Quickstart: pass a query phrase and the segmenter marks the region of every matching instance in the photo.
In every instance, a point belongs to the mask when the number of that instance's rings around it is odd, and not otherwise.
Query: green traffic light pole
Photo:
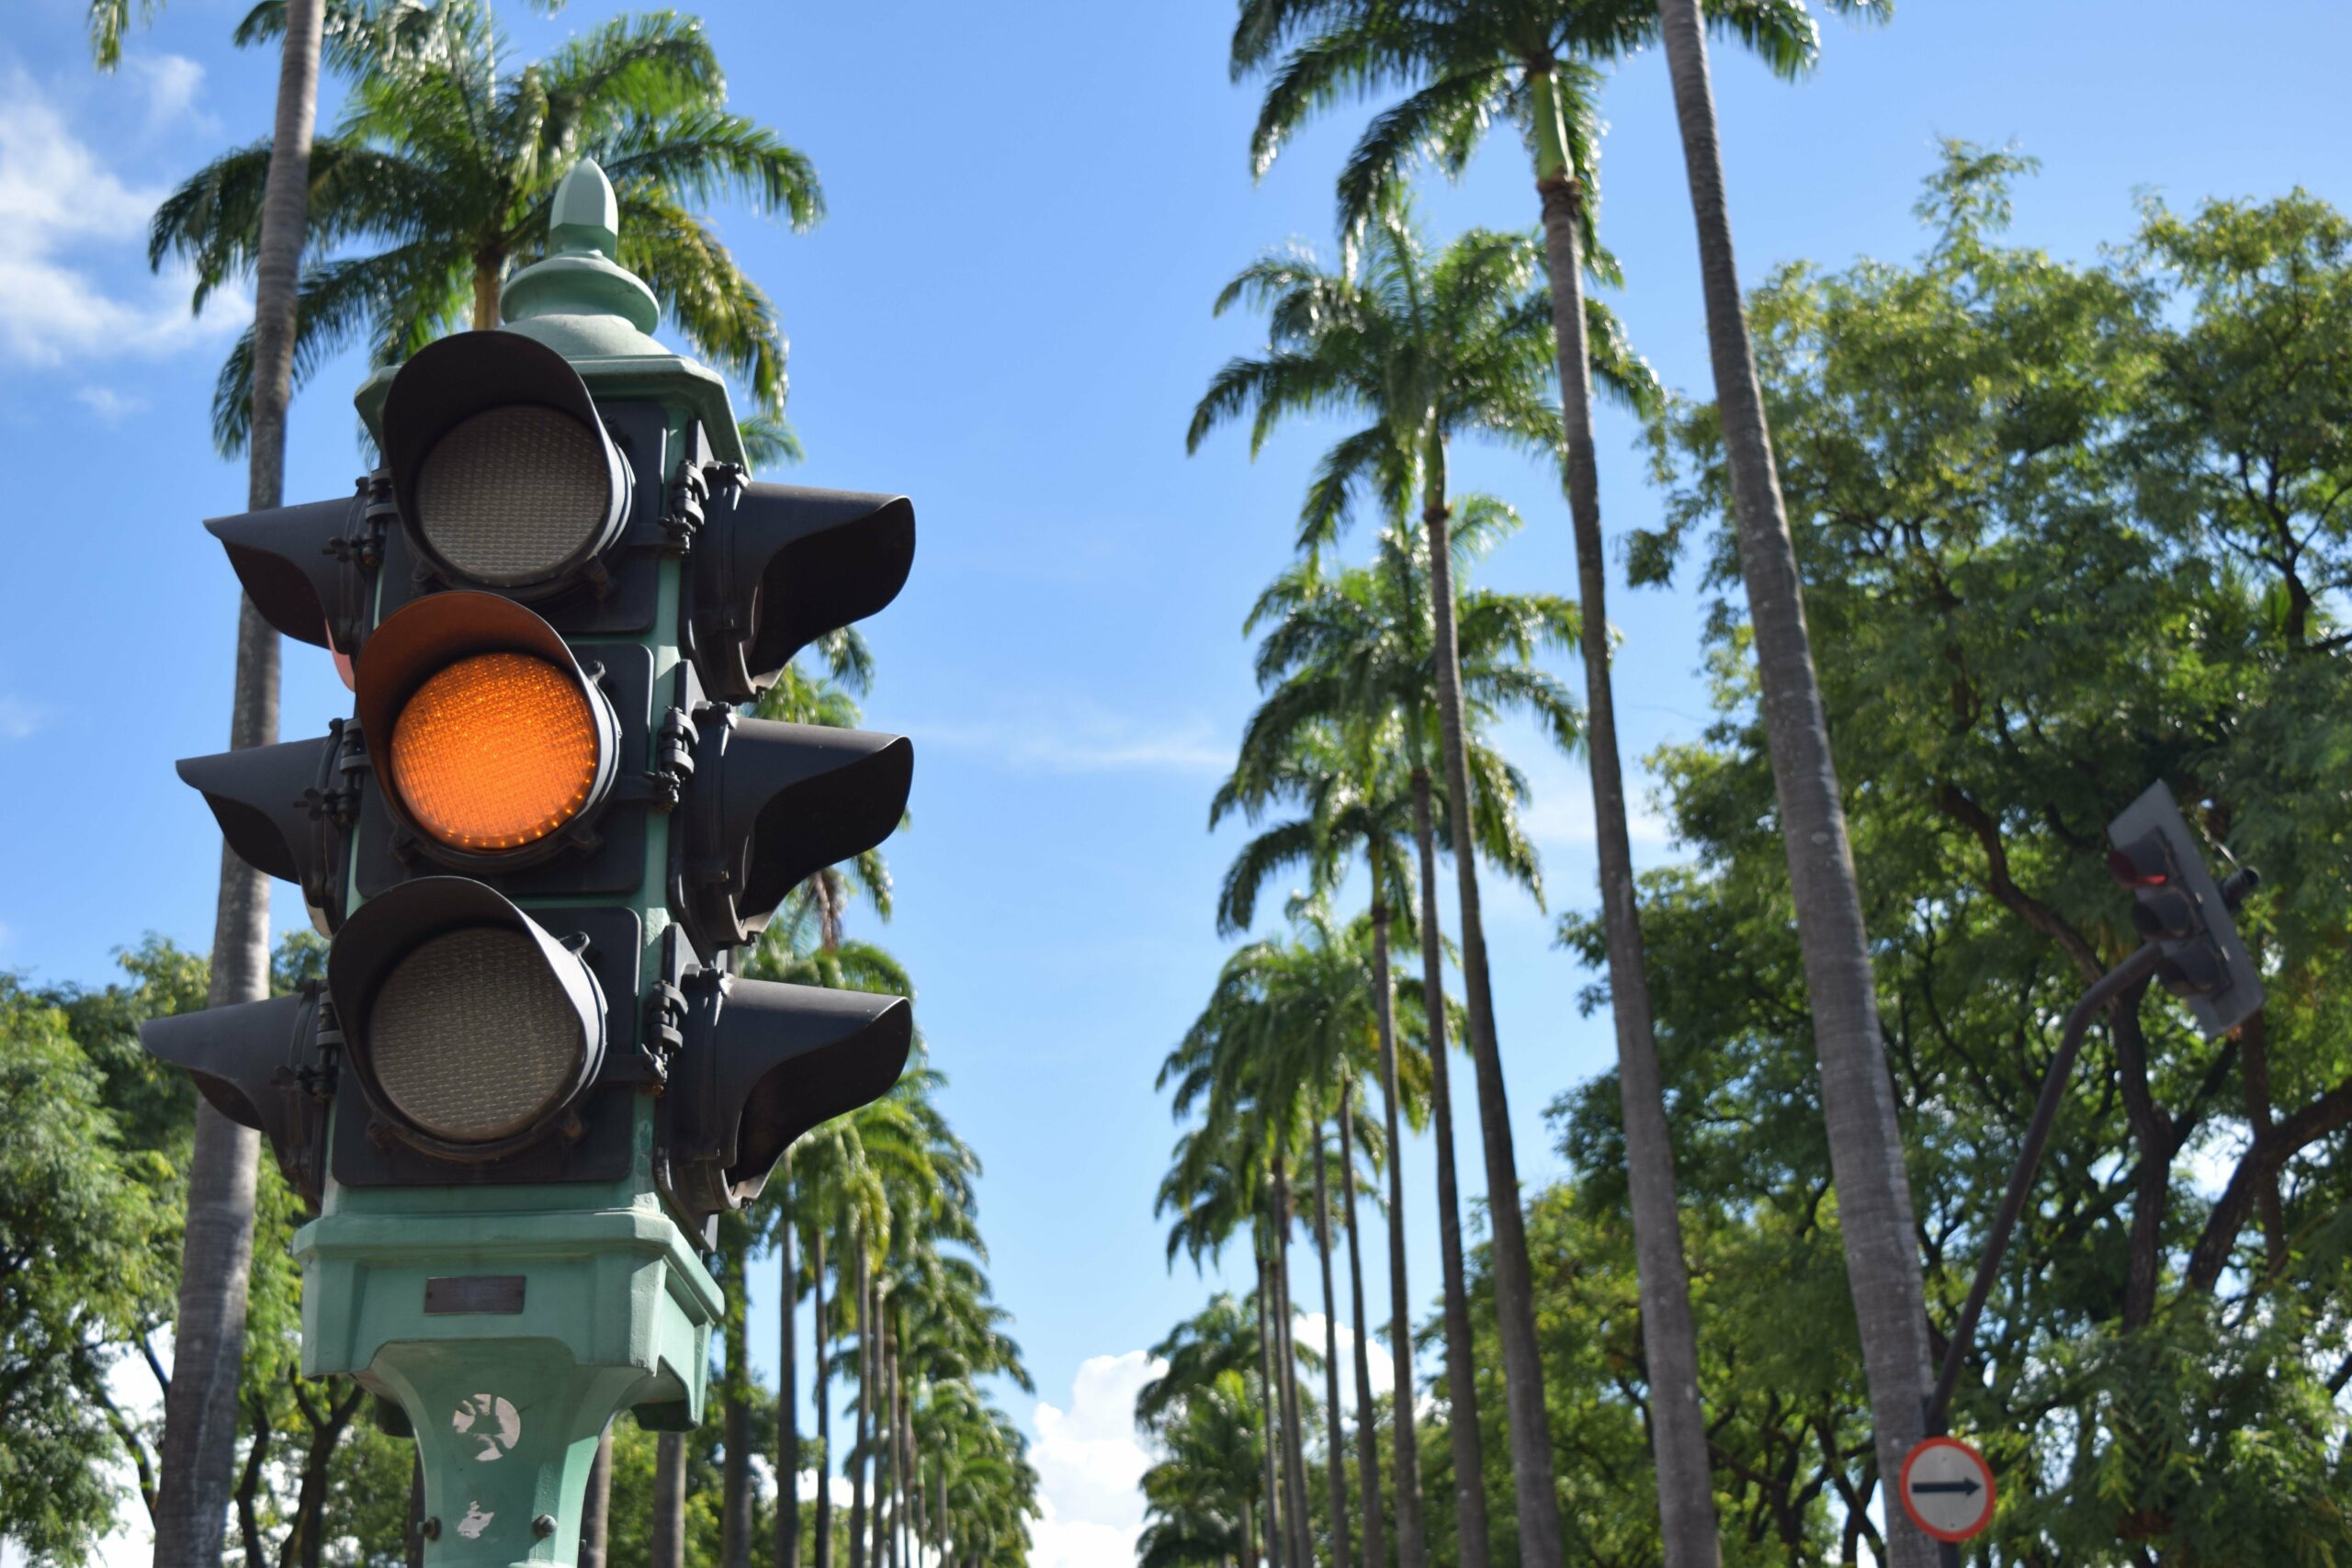
[[[424,1556],[429,1568],[496,1568],[574,1562],[586,1484],[599,1439],[616,1413],[635,1407],[642,1426],[691,1430],[702,1416],[711,1330],[724,1314],[720,1292],[656,1190],[653,1100],[637,1096],[628,1172],[610,1184],[356,1189],[328,1182],[319,1215],[298,1233],[293,1251],[303,1270],[303,1371],[347,1375],[400,1409],[414,1434],[424,1479]],[[698,422],[720,458],[742,461],[725,385],[714,372],[652,339],[660,307],[645,283],[617,265],[617,207],[608,180],[585,160],[559,186],[552,204],[549,256],[507,281],[503,304],[507,327],[560,352],[597,394],[661,403],[674,440]],[[667,818],[654,812],[648,822],[646,873],[636,900],[650,960],[666,928]],[[679,563],[664,560],[660,615],[647,637],[660,681],[678,665]],[[356,401],[376,434],[391,372],[383,370],[363,386]],[[644,998],[611,998],[614,1032],[636,1029]],[[334,1115],[366,1115],[366,1106],[345,1096]],[[648,961],[639,970],[654,985],[661,965]]]

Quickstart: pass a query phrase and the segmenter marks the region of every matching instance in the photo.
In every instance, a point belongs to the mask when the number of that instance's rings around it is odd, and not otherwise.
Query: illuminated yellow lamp
[[[560,829],[586,807],[598,774],[600,740],[589,697],[570,671],[548,660],[517,652],[497,650],[459,659],[424,682],[401,709],[390,745],[390,778],[418,828],[450,848],[492,854],[534,843]]]

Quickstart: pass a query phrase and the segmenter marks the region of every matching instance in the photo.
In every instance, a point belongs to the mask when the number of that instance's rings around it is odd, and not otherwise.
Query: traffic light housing
[[[888,1090],[914,1038],[907,999],[741,978],[732,957],[805,877],[879,844],[903,818],[913,759],[903,737],[769,722],[739,714],[806,644],[888,604],[912,561],[913,508],[903,497],[752,483],[719,378],[657,344],[652,295],[616,264],[616,204],[599,170],[584,161],[556,192],[548,259],[508,280],[505,327],[445,337],[371,381],[359,397],[384,459],[346,498],[210,521],[255,607],[281,633],[332,650],[354,693],[354,715],[322,737],[181,762],[240,858],[299,886],[330,943],[326,980],[294,996],[153,1022],[141,1032],[151,1052],[188,1069],[211,1104],[267,1136],[280,1168],[318,1213],[295,1243],[304,1268],[304,1371],[349,1374],[403,1409],[424,1450],[435,1568],[563,1557],[594,1438],[616,1408],[669,1428],[698,1420],[719,1293],[696,1255],[715,1242],[715,1216],[752,1201],[794,1137]],[[515,1467],[480,1469],[481,1422]]]
[[[910,570],[914,541],[914,511],[904,496],[808,489],[748,481],[739,468],[720,466],[708,470],[699,501],[707,539],[699,541],[693,556],[693,600],[686,644],[707,695],[727,704],[751,701],[775,679],[795,653],[823,634],[876,613],[896,596]]]
[[[288,1186],[315,1206],[322,1192],[328,1110],[334,1089],[334,1060],[338,1038],[319,987],[313,983],[292,994],[253,1002],[160,1017],[140,1024],[141,1042],[152,1055],[187,1070],[207,1101],[232,1122],[262,1132]]]
[[[2251,956],[2234,929],[2230,910],[2257,879],[2250,868],[2233,874],[2229,890],[2215,883],[2167,785],[2159,780],[2110,824],[2109,870],[2119,883],[2134,893],[2133,923],[2143,941],[2156,944],[2163,953],[2156,977],[2187,1006],[2208,1038],[2217,1038],[2239,1025],[2263,1004],[2264,991]]]

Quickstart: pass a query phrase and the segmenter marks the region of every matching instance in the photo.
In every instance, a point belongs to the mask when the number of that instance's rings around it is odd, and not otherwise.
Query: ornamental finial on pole
[[[618,203],[611,182],[594,158],[582,157],[560,180],[551,197],[548,214],[548,255],[506,280],[502,298],[502,317],[510,323],[552,315],[619,317],[639,333],[650,333],[660,319],[660,306],[649,286],[618,263]]]

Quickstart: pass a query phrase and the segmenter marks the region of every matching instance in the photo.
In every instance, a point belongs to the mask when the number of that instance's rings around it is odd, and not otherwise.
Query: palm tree
[[[847,865],[824,867],[796,888],[764,931],[745,973],[807,985],[911,996],[911,983],[895,959],[876,946],[847,942],[842,924],[853,887],[863,891],[884,920],[891,912],[889,876],[879,850],[867,850]],[[774,1553],[774,1568],[797,1568],[799,1522],[796,1480],[799,1468],[797,1377],[797,1305],[800,1289],[792,1161],[788,1151],[779,1177],[763,1192],[759,1228],[775,1244],[783,1303],[780,1342],[777,1473],[780,1481]],[[854,626],[826,633],[812,650],[824,668],[813,673],[796,658],[760,699],[756,710],[761,717],[797,723],[854,728],[861,719],[856,699],[870,689],[873,674],[871,650]],[[797,460],[798,446],[778,414],[765,413],[741,423],[746,452],[756,460]],[[729,1490],[728,1518],[749,1511],[749,1490]],[[820,1538],[830,1546],[829,1502],[820,1497]],[[817,1272],[822,1274],[822,1240],[816,1241]],[[738,1487],[730,1454],[729,1484]],[[818,1568],[830,1568],[820,1551]],[[821,1310],[821,1279],[815,1283]]]
[[[1026,1443],[1005,1413],[988,1404],[967,1382],[945,1384],[927,1412],[928,1450],[937,1461],[938,1532],[945,1568],[1019,1568],[1027,1562],[1030,1546],[1027,1520],[1036,1514],[1039,1479],[1026,1458]]]
[[[1801,579],[1784,510],[1738,287],[1706,51],[1696,0],[1657,0],[1699,241],[1710,350],[1781,827],[1814,1021],[1825,1113],[1849,1282],[1864,1352],[1880,1474],[1891,1477],[1921,1434],[1929,1364],[1923,1283],[1915,1222],[1849,841],[1804,611]],[[1923,1534],[1898,1523],[1888,1533],[1895,1568],[1928,1568],[1937,1550]],[[1831,0],[1842,10],[1884,14],[1888,0]]]
[[[1181,1120],[1201,1106],[1201,1123],[1182,1134],[1156,1199],[1156,1214],[1176,1213],[1167,1242],[1169,1262],[1183,1250],[1197,1266],[1246,1224],[1251,1232],[1270,1428],[1275,1435],[1275,1472],[1268,1477],[1268,1516],[1281,1526],[1282,1555],[1295,1568],[1311,1568],[1303,1446],[1303,1411],[1288,1286],[1287,1235],[1294,1219],[1284,1151],[1294,1143],[1299,1096],[1296,1083],[1277,1081],[1285,1065],[1277,1054],[1261,1049],[1267,1017],[1257,961],[1263,943],[1234,954],[1221,972],[1206,1007],[1160,1067],[1156,1087],[1171,1089],[1171,1112]]]
[[[1220,1568],[1227,1563],[1254,1565],[1259,1560],[1258,1512],[1253,1504],[1253,1488],[1266,1454],[1260,1397],[1251,1385],[1254,1348],[1260,1342],[1256,1314],[1220,1292],[1201,1313],[1181,1324],[1151,1354],[1168,1363],[1168,1371],[1138,1392],[1136,1420],[1161,1455],[1141,1482],[1150,1519],[1137,1545],[1138,1568]]]
[[[1193,414],[1189,438],[1195,446],[1213,426],[1254,409],[1253,446],[1287,415],[1346,409],[1371,421],[1327,452],[1302,514],[1300,545],[1312,550],[1344,525],[1354,491],[1374,488],[1394,508],[1418,478],[1431,570],[1430,605],[1439,725],[1449,798],[1472,801],[1469,786],[1446,475],[1448,444],[1454,435],[1476,432],[1551,455],[1558,450],[1560,420],[1543,394],[1547,364],[1540,333],[1550,306],[1532,283],[1534,248],[1526,237],[1472,231],[1430,259],[1402,199],[1388,202],[1365,233],[1362,259],[1333,272],[1303,253],[1272,254],[1242,271],[1219,298],[1219,309],[1245,298],[1268,310],[1271,343],[1264,357],[1235,359],[1220,370]],[[1491,998],[1470,813],[1452,813],[1464,968],[1493,1237],[1495,1292],[1503,1355],[1522,1562],[1557,1562],[1559,1537],[1551,1445],[1535,1339],[1532,1281]],[[1612,321],[1594,301],[1588,307],[1606,326],[1603,342],[1621,342]],[[1631,384],[1630,366],[1605,367]]]
[[[222,1551],[233,1467],[256,1191],[259,1134],[231,1122],[199,1099],[187,1174],[188,1194],[175,1332],[174,1378],[167,1389],[153,1511],[157,1568],[217,1562]],[[299,316],[297,283],[304,242],[320,60],[322,0],[292,0],[286,9],[270,149],[255,173],[252,216],[255,318],[251,331],[252,437],[247,453],[249,510],[273,509],[283,501],[285,429],[294,377]],[[224,847],[218,887],[208,1006],[222,1007],[266,998],[269,989],[268,878]],[[241,593],[237,626],[231,730],[232,749],[271,744],[278,736],[279,655],[278,636]],[[118,66],[131,0],[89,0],[93,55],[103,71]],[[151,16],[160,0],[139,0],[141,16]]]
[[[1346,1238],[1351,1308],[1353,1371],[1355,1379],[1359,1469],[1363,1480],[1362,1496],[1367,1568],[1385,1568],[1375,1416],[1368,1359],[1368,1329],[1357,1213],[1359,1177],[1355,1159],[1358,1140],[1353,1107],[1358,1086],[1352,1077],[1340,1084],[1338,1117],[1342,1221]],[[1388,1167],[1394,1171],[1398,1152],[1394,1145],[1377,1145],[1368,1130],[1363,1141],[1376,1171],[1384,1147]],[[1396,1404],[1400,1411],[1409,1403],[1409,1385],[1402,1385],[1405,1392]],[[1384,1072],[1393,1069],[1393,1051],[1384,1058]]]
[[[1583,638],[1600,888],[1625,1127],[1665,1544],[1669,1563],[1713,1563],[1719,1555],[1670,1147],[1668,1142],[1615,732],[1605,612],[1606,581],[1590,412],[1593,351],[1582,285],[1588,269],[1613,282],[1614,265],[1590,244],[1595,169],[1592,63],[1620,57],[1655,38],[1660,18],[1649,0],[1441,0],[1399,6],[1382,0],[1245,0],[1231,51],[1236,76],[1280,60],[1253,138],[1254,164],[1261,174],[1292,130],[1340,90],[1410,86],[1408,96],[1376,118],[1359,141],[1339,183],[1342,223],[1352,229],[1369,220],[1411,164],[1430,154],[1453,174],[1465,167],[1490,123],[1508,118],[1523,131],[1541,206],[1566,443],[1566,484],[1588,637]],[[1800,2],[1790,6],[1721,5],[1714,19],[1784,76],[1802,73],[1814,59],[1815,33]],[[1699,0],[1683,0],[1693,50],[1699,47]]]
[[[802,1466],[798,1422],[797,1306],[802,1289],[797,1244],[798,1216],[794,1200],[795,1176],[792,1152],[788,1147],[764,1201],[770,1205],[767,1228],[778,1254],[781,1296],[776,1407],[778,1447],[775,1461],[777,1495],[772,1568],[799,1568],[799,1506],[797,1481]]]
[[[1283,865],[1309,863],[1317,890],[1329,890],[1358,847],[1363,850],[1373,880],[1371,914],[1374,1001],[1383,1081],[1392,1124],[1396,1119],[1394,987],[1389,971],[1389,899],[1409,908],[1411,886],[1401,853],[1404,791],[1365,784],[1381,773],[1380,760],[1395,755],[1366,725],[1345,731],[1329,724],[1292,734],[1292,754],[1270,758],[1249,751],[1212,802],[1211,826],[1234,808],[1243,809],[1254,820],[1276,795],[1305,795],[1309,815],[1261,832],[1244,847],[1226,880],[1217,912],[1221,932],[1247,930],[1264,881]],[[1363,1501],[1365,1561],[1375,1567],[1383,1562],[1379,1476],[1371,1444],[1360,1265],[1356,1262],[1351,1187],[1348,1239],[1356,1286],[1354,1352],[1359,1370],[1360,1495]],[[1420,1556],[1417,1465],[1408,1469],[1409,1433],[1400,1422],[1397,1507],[1405,1552],[1415,1562]],[[1408,1304],[1401,1283],[1401,1212],[1393,1214],[1390,1237],[1396,1346],[1408,1343]],[[1328,1223],[1328,1210],[1318,1193],[1318,1235]],[[1336,1359],[1333,1356],[1332,1420],[1337,1423]],[[1329,1288],[1327,1237],[1325,1269],[1327,1299]]]
[[[670,13],[618,17],[573,39],[547,60],[502,74],[503,41],[488,12],[467,0],[441,0],[447,17],[432,48],[383,53],[367,61],[336,132],[312,148],[309,230],[322,251],[368,241],[382,248],[314,262],[305,272],[294,356],[297,378],[357,336],[379,363],[395,363],[454,326],[495,327],[505,273],[542,254],[554,186],[582,157],[597,160],[613,184],[621,214],[618,261],[649,284],[697,354],[743,378],[757,411],[781,411],[785,390],[785,344],[769,299],[741,272],[695,206],[728,191],[804,229],[822,214],[822,197],[810,163],[765,127],[726,110],[724,78],[699,21]],[[150,236],[151,259],[181,255],[196,268],[198,305],[250,255],[266,144],[227,152],[176,188],[158,210]],[[250,336],[233,348],[215,388],[215,439],[232,450],[247,436],[254,347]]]
[[[1179,1145],[1179,1164],[1162,1187],[1161,1207],[1180,1206],[1187,1194],[1205,1194],[1228,1226],[1235,1183],[1222,1176],[1202,1179],[1203,1164],[1266,1174],[1273,1250],[1269,1275],[1278,1297],[1268,1305],[1279,1331],[1295,1316],[1280,1295],[1287,1285],[1286,1238],[1293,1219],[1289,1171],[1301,1159],[1311,1163],[1314,1231],[1324,1294],[1326,1334],[1323,1350],[1332,1556],[1337,1564],[1349,1561],[1344,1440],[1341,1428],[1325,1126],[1338,1085],[1359,1078],[1377,1059],[1377,1012],[1368,921],[1342,927],[1318,902],[1294,901],[1295,938],[1250,943],[1230,956],[1201,1016],[1162,1066],[1160,1083],[1175,1083],[1174,1103],[1180,1116],[1202,1102],[1204,1126]],[[1294,1447],[1302,1427],[1295,1395],[1285,1389],[1283,1425]],[[1303,1490],[1285,1489],[1296,1537],[1306,1518]],[[1203,1205],[1195,1201],[1170,1245],[1193,1235]],[[1296,1350],[1283,1344],[1274,1357],[1289,1384]],[[1306,1561],[1306,1543],[1295,1539],[1299,1562]]]
[[[1481,1449],[1453,1153],[1436,884],[1431,779],[1426,763],[1436,699],[1425,536],[1396,527],[1381,533],[1375,563],[1333,575],[1317,562],[1299,563],[1271,584],[1252,610],[1245,629],[1266,627],[1255,667],[1266,699],[1249,722],[1235,774],[1217,797],[1254,815],[1272,800],[1296,798],[1310,807],[1309,819],[1268,829],[1236,861],[1221,895],[1220,918],[1232,927],[1246,925],[1266,877],[1280,866],[1315,858],[1317,886],[1328,887],[1350,842],[1362,843],[1372,866],[1375,931],[1388,919],[1387,888],[1400,887],[1399,908],[1412,907],[1397,840],[1409,831],[1418,851],[1424,1020],[1437,1139],[1441,1248],[1458,1529],[1464,1562],[1484,1562],[1487,1550]],[[1464,701],[1477,724],[1507,707],[1528,712],[1570,750],[1581,729],[1575,705],[1555,679],[1532,664],[1535,649],[1575,639],[1577,607],[1549,595],[1458,594],[1459,657]],[[1510,809],[1525,784],[1502,758],[1478,741],[1475,725],[1469,746],[1476,836],[1487,861],[1542,898],[1537,864]],[[1395,1387],[1412,1389],[1401,1171],[1391,1159],[1389,1254]],[[1418,1450],[1409,1399],[1399,1400],[1395,1425],[1401,1564],[1419,1560]],[[1452,537],[1458,572],[1520,523],[1515,513],[1490,497],[1462,497]],[[1408,771],[1408,792],[1324,758],[1328,726],[1336,719],[1382,728],[1368,754]],[[1401,1148],[1392,1063],[1385,1050],[1382,1068],[1387,1145]]]

